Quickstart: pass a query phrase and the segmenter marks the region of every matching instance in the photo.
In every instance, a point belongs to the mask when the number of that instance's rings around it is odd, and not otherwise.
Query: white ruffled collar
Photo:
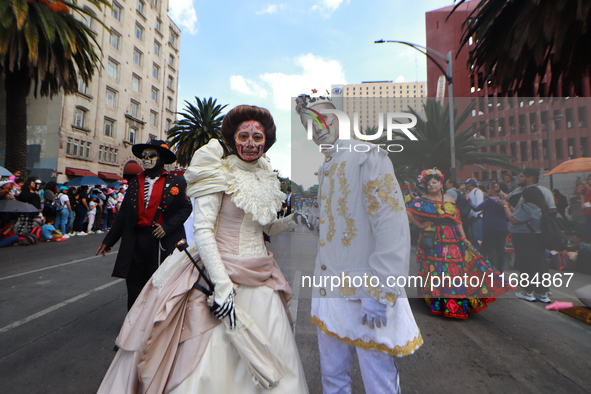
[[[227,158],[222,160],[222,166],[227,174],[227,186],[226,193],[231,195],[231,199],[234,204],[245,212],[251,214],[254,220],[264,226],[270,224],[276,217],[277,213],[281,208],[282,201],[285,199],[285,194],[281,192],[277,173],[273,172],[271,167],[265,158],[261,158],[255,163],[248,163],[241,160],[236,156],[232,155]]]

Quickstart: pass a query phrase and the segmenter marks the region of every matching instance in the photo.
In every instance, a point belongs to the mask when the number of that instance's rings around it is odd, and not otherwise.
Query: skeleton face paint
[[[266,136],[260,123],[256,121],[245,121],[240,124],[234,136],[235,138],[236,149],[239,157],[246,162],[255,162],[263,155],[265,146]]]
[[[440,180],[433,178],[432,179],[431,178],[427,184],[427,186],[428,192],[434,194],[434,193],[438,193],[441,189],[442,187],[442,183]]]
[[[145,170],[150,170],[157,166],[158,163],[160,159],[157,149],[153,148],[148,148],[144,149],[141,156],[142,156],[143,165]]]

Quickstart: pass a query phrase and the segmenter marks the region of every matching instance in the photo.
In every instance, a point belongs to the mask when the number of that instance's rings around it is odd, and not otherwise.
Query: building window
[[[114,121],[109,119],[105,119],[104,122],[104,135],[110,137],[114,137],[114,131],[115,123]]]
[[[168,65],[173,68],[174,68],[174,62],[175,58],[174,55],[170,54],[169,56],[169,60]]]
[[[519,133],[521,134],[525,133],[525,127],[526,127],[525,123],[526,119],[524,114],[520,114],[519,117]]]
[[[173,101],[172,97],[168,97],[167,100],[167,109],[171,111],[173,111]]]
[[[567,129],[573,128],[573,113],[572,108],[568,108],[565,110],[566,118],[566,123]]]
[[[154,43],[154,53],[156,56],[160,56],[161,48],[161,44],[159,42],[155,40]]]
[[[115,3],[112,4],[111,14],[117,21],[121,21],[121,19],[122,7]]]
[[[520,148],[521,160],[524,161],[528,160],[527,147],[527,142],[525,141],[521,142],[520,143]]]
[[[161,32],[162,22],[160,19],[156,19],[155,29],[159,32]]]
[[[158,103],[158,96],[159,92],[157,88],[153,87],[152,86],[151,93],[151,98],[154,102]]]
[[[133,76],[132,74],[132,88],[134,91],[139,93],[141,90],[141,78],[134,74]]]
[[[117,50],[121,49],[120,48],[120,44],[121,36],[112,30],[111,31],[109,38],[109,42],[111,46]]]
[[[132,100],[130,103],[130,115],[136,118],[139,118],[140,110],[140,103],[137,102]]]
[[[77,88],[79,93],[83,94],[87,94],[88,87],[84,81],[79,75],[78,78],[78,86]]]
[[[536,113],[531,113],[529,114],[530,126],[530,132],[535,132],[537,131],[536,124]]]
[[[154,64],[153,65],[153,70],[152,74],[154,78],[159,80],[160,67],[158,65]]]
[[[172,90],[174,89],[174,79],[170,74],[168,77],[167,87]]]
[[[118,79],[118,69],[119,65],[115,62],[109,58],[107,66],[107,71],[108,75],[115,79]]]
[[[90,16],[83,14],[81,14],[81,22],[90,29],[92,30],[94,21],[93,20]],[[89,9],[90,8],[85,7],[85,11],[86,11],[91,14],[94,15],[94,12]]]
[[[143,27],[138,24],[136,24],[135,31],[135,35],[138,40],[143,41],[143,37],[144,31]]]
[[[145,5],[144,1],[140,0],[138,2],[137,11],[139,11],[142,15],[144,12]]]
[[[510,144],[510,148],[511,156],[517,157],[517,153],[516,142],[515,144],[514,142]]]
[[[532,140],[531,143],[532,155],[532,160],[537,160],[539,159],[538,148],[538,141],[536,140]]]
[[[158,113],[154,111],[150,111],[150,124],[153,126],[157,126],[158,124]]]
[[[584,106],[580,106],[582,107],[578,107],[578,114],[579,120],[578,127],[586,127],[586,122],[587,124],[586,117],[586,107]]]
[[[555,141],[556,159],[561,159],[563,158],[562,145],[562,139],[556,139]]]
[[[80,108],[76,108],[75,110],[74,117],[74,126],[78,128],[84,128],[85,126],[86,116],[86,112],[85,110]]]
[[[166,120],[166,131],[170,130],[172,127],[172,120],[168,118]]]
[[[71,155],[78,156],[78,152],[79,146],[80,141],[78,139],[74,139],[72,153],[73,154]]]
[[[135,64],[141,67],[142,55],[142,53],[136,48],[134,48],[133,56],[133,60]]]
[[[106,90],[106,97],[105,101],[107,106],[114,108],[116,108],[116,104],[117,92],[112,89],[108,88]]]
[[[129,142],[133,144],[135,144],[136,143],[137,129],[129,127]]]
[[[90,157],[91,143],[89,142],[87,142],[86,145],[86,150],[84,155],[88,160]]]
[[[158,7],[158,0],[152,0],[152,4],[154,7]]]
[[[103,153],[103,146],[101,145],[99,146],[98,155],[98,161],[102,161]]]
[[[70,155],[72,154],[73,144],[73,138],[69,137],[67,141],[66,152],[66,154]]]
[[[170,30],[170,34],[169,43],[170,43],[172,47],[176,48],[176,44],[178,36],[173,30]]]

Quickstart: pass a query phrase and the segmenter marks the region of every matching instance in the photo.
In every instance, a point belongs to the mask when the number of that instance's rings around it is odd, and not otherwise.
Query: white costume
[[[263,230],[271,235],[289,230],[296,225],[290,217],[277,221],[276,214],[285,195],[279,191],[279,181],[266,160],[261,158],[254,164],[247,163],[233,156],[221,160],[223,150],[218,141],[213,139],[196,153],[185,175],[188,184],[187,195],[194,198],[194,215],[195,243],[190,245],[189,252],[203,263],[216,287],[215,298],[220,305],[234,287],[236,305],[248,313],[256,325],[265,335],[284,365],[284,377],[272,393],[308,393],[306,382],[290,324],[290,317],[286,305],[292,292],[271,255],[266,249],[262,234]],[[261,393],[266,391],[255,386],[231,342],[224,326],[209,310],[203,293],[190,289],[198,276],[198,272],[182,252],[176,251],[161,266],[144,289],[128,315],[117,341],[120,348],[100,388],[98,393]]]
[[[318,325],[324,389],[324,393],[341,393],[350,392],[349,374],[353,360],[352,353],[357,352],[367,393],[398,391],[396,364],[392,356],[409,356],[422,345],[423,340],[416,324],[401,281],[399,286],[389,278],[407,277],[409,268],[410,240],[408,220],[402,194],[387,154],[374,145],[354,140],[337,140],[330,150],[323,150],[325,161],[319,171],[320,240],[316,262],[311,317],[311,321]],[[385,326],[372,328],[361,323],[363,298],[372,298],[387,306],[387,322]],[[361,279],[331,289],[331,282],[321,283],[320,278],[327,276],[336,276],[342,279],[343,275]],[[379,285],[374,281],[366,287],[359,284],[364,275],[379,277]]]

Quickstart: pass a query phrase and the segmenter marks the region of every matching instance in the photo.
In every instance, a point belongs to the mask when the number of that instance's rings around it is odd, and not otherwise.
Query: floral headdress
[[[419,183],[423,184],[424,180],[430,175],[438,176],[442,182],[444,181],[444,177],[443,173],[436,168],[431,168],[433,169],[426,169],[421,172],[417,179]]]

